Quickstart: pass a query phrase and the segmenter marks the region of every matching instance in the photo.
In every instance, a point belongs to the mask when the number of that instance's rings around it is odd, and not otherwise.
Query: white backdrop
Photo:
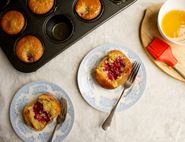
[[[9,119],[9,106],[12,98],[17,90],[23,85],[32,81],[50,81],[59,85],[70,94],[75,110],[75,122],[72,131],[66,139],[65,142],[181,142],[185,141],[185,115],[184,111],[185,105],[185,84],[169,77],[155,67],[144,52],[140,44],[138,30],[139,32],[139,25],[145,8],[155,3],[163,2],[160,0],[138,0],[135,4],[125,10],[104,24],[75,44],[66,50],[36,72],[29,74],[20,73],[13,68],[2,51],[0,49],[0,137],[0,141],[9,142],[19,142],[20,140],[12,129]],[[95,47],[106,43],[116,43],[125,45],[137,53],[143,61],[147,70],[147,86],[144,94],[136,105],[123,112],[117,113],[113,120],[112,127],[109,132],[104,132],[99,126],[106,116],[106,114],[98,111],[89,106],[82,98],[78,90],[76,82],[76,77],[79,64],[82,59],[88,52]]]

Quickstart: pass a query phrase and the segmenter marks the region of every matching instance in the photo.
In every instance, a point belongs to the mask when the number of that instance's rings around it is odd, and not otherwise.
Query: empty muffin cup
[[[46,32],[48,36],[52,39],[56,41],[65,41],[71,37],[73,32],[74,27],[73,26],[72,21],[67,17],[63,15],[57,15],[53,17],[49,19],[49,20],[46,25]]]
[[[4,9],[8,4],[9,4],[10,0],[1,0],[0,3],[0,10]]]

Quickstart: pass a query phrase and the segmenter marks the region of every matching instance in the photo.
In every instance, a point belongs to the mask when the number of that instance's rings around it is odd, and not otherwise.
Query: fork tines
[[[134,82],[135,79],[139,71],[141,64],[140,62],[136,61],[135,60],[132,66],[132,70],[130,75],[128,79],[129,81]]]

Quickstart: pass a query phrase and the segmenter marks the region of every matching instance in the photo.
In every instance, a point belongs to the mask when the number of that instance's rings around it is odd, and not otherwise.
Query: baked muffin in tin
[[[4,32],[10,35],[15,35],[22,31],[22,30],[24,27],[25,23],[25,19],[22,13],[18,11],[14,10],[11,10],[7,12],[2,16],[1,21],[1,27]]]
[[[36,14],[45,14],[49,12],[53,7],[55,3],[55,0],[28,0],[28,6],[31,11]]]
[[[100,15],[102,8],[101,0],[77,0],[76,4],[75,5],[75,10],[79,17],[80,17],[85,20],[92,20],[96,18]]]
[[[38,61],[42,56],[44,52],[44,48],[41,42],[37,37],[31,35],[27,35],[21,38],[21,39],[17,41],[15,49],[16,55],[20,60],[26,63],[32,63]]]

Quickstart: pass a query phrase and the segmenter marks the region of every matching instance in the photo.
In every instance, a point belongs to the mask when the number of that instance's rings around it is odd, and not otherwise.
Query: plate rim
[[[143,69],[144,75],[145,76],[143,82],[144,86],[142,90],[142,92],[138,99],[135,103],[130,106],[125,108],[126,109],[121,110],[120,112],[125,110],[133,106],[138,102],[143,95],[146,88],[147,78],[146,69],[144,65],[144,64],[139,56],[133,51],[126,46],[122,44],[117,44],[109,43],[105,43],[107,44],[102,44],[88,51],[87,53],[82,59],[78,68],[77,75],[77,82],[78,88],[83,99],[88,105],[98,111],[103,112],[108,112],[108,111],[101,109],[103,108],[99,108],[95,105],[92,105],[91,103],[87,101],[81,90],[80,84],[79,81],[79,74],[81,67],[82,69],[82,64],[85,59],[90,55],[88,54],[92,54],[95,51],[102,47],[111,46],[118,47],[118,46],[122,48],[123,50],[126,49],[130,54],[130,52],[132,53],[141,61]],[[126,56],[128,57],[127,54]]]
[[[75,119],[75,115],[74,106],[71,100],[71,99],[68,94],[63,88],[56,84],[52,82],[46,81],[33,81],[26,83],[19,88],[18,87],[17,91],[15,91],[14,95],[11,100],[10,102],[9,109],[9,119],[11,126],[13,129],[15,133],[18,137],[20,139],[23,141],[26,141],[21,135],[18,131],[17,133],[17,129],[14,124],[13,122],[12,124],[13,119],[12,121],[12,114],[11,116],[12,112],[13,102],[16,97],[18,97],[17,95],[17,93],[18,95],[21,90],[26,88],[32,85],[40,83],[47,84],[51,85],[49,84],[51,84],[56,86],[65,93],[68,98],[69,103],[70,102],[72,110],[72,114],[73,114],[72,120],[71,127],[69,127],[69,131],[65,134],[65,136],[62,141],[64,141],[67,136],[69,135],[72,130],[74,123]]]

